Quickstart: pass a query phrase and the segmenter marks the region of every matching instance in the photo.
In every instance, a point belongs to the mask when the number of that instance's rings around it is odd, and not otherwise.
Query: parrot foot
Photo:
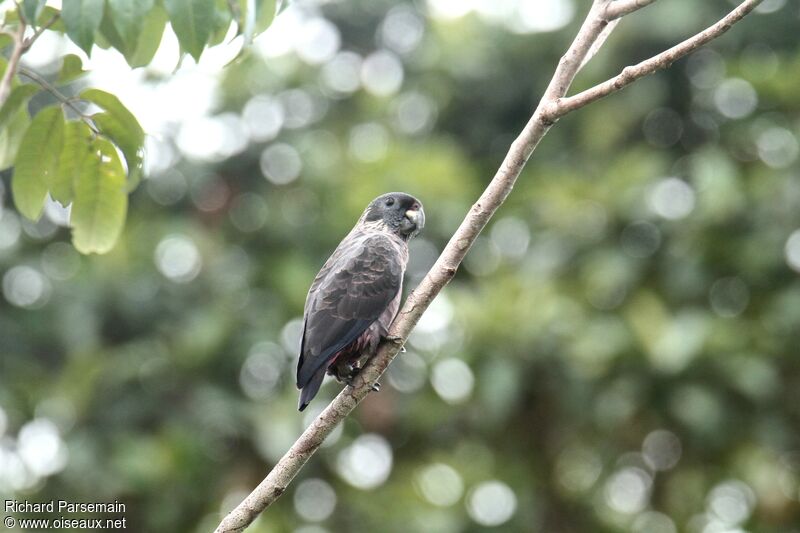
[[[353,362],[334,367],[332,372],[330,372],[338,381],[355,388],[353,381],[360,371],[361,367],[357,362]]]
[[[385,337],[386,342],[387,341],[400,346],[400,353],[406,353],[406,350],[404,345],[405,341],[402,337],[398,336],[389,336]]]
[[[355,389],[357,385],[355,384],[354,379],[355,381],[355,376],[351,376],[347,378],[342,381],[348,386]],[[371,386],[371,391],[378,392],[380,391],[381,385],[379,382],[377,382]]]

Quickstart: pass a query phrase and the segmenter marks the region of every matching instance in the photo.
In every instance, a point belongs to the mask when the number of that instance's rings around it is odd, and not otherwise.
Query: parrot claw
[[[402,353],[406,353],[406,350],[404,346],[405,341],[402,337],[398,336],[388,336],[384,338],[387,340],[385,341],[387,341],[400,346],[400,352]]]
[[[379,382],[376,382],[376,383],[372,385],[371,390],[375,392],[379,392],[381,386]]]

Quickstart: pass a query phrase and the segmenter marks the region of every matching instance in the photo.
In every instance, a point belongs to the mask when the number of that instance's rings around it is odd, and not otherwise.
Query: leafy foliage
[[[95,137],[109,141],[124,157],[128,191],[135,189],[141,177],[145,134],[137,120],[115,95],[95,89],[87,89],[71,100],[61,97],[60,107],[76,111],[76,103],[97,105],[102,111],[66,120],[63,111],[54,106],[41,109],[31,122],[27,103],[43,89],[59,96],[49,82],[34,73],[29,76],[35,83],[20,84],[14,72],[11,91],[0,108],[0,170],[14,166],[13,193],[18,210],[33,221],[39,218],[48,193],[63,205],[71,203],[83,177],[80,173],[84,167],[94,173],[88,179],[102,191],[116,191],[118,169],[110,162],[86,160],[103,157],[108,145],[101,142],[98,150]],[[149,64],[158,48],[167,22],[171,22],[183,50],[199,61],[205,47],[221,42],[233,22],[248,40],[268,26],[275,14],[275,0],[245,2],[242,6],[214,1],[152,0],[64,0],[60,11],[39,0],[27,0],[5,13],[3,37],[8,37],[23,20],[38,32],[53,31],[65,34],[89,56],[94,45],[112,46],[122,54],[131,67],[141,67]],[[126,204],[115,193],[106,199],[84,193],[82,209],[96,214],[98,205],[103,204],[102,214],[114,220],[100,238],[96,221],[93,216],[73,217],[75,244],[80,251],[102,253],[110,249],[120,232],[119,220],[124,221]],[[55,84],[68,85],[86,74],[80,56],[66,53]],[[2,59],[0,73],[5,71],[7,63]],[[255,9],[254,16],[247,15],[247,9]],[[234,11],[243,18],[234,20]],[[62,139],[66,128],[67,140]],[[2,46],[14,44],[10,40]]]

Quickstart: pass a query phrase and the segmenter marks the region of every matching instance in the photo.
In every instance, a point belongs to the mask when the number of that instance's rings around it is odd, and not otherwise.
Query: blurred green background
[[[382,383],[310,461],[287,492],[250,530],[256,532],[456,532],[495,531],[699,533],[800,531],[800,53],[798,3],[766,0],[760,9],[710,46],[625,90],[561,120],[539,146],[509,199],[476,243],[456,277],[429,309]],[[125,234],[108,256],[79,256],[70,245],[64,209],[52,202],[37,225],[22,220],[10,206],[8,173],[3,173],[0,218],[0,492],[4,499],[124,502],[129,531],[209,531],[263,476],[340,387],[327,383],[305,414],[297,413],[293,376],[304,297],[315,273],[373,196],[395,189],[413,193],[425,204],[428,221],[424,234],[412,243],[406,291],[420,280],[500,163],[511,141],[523,127],[585,13],[587,2],[571,0],[295,1],[245,57],[223,69],[212,48],[198,66],[187,57],[176,71],[175,37],[168,34],[152,68],[131,73],[113,53],[95,50],[94,84],[116,92],[148,130],[147,178],[133,194]],[[725,1],[664,0],[625,19],[597,57],[579,76],[575,89],[585,88],[713,23],[733,5]],[[45,74],[54,70],[65,42],[43,38],[25,59]]]

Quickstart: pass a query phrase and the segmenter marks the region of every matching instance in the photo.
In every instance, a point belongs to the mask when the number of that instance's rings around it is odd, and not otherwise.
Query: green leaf
[[[19,212],[31,220],[36,220],[40,216],[49,187],[49,184],[56,174],[63,143],[65,119],[61,107],[48,107],[41,110],[34,118],[24,135],[16,156],[12,181],[12,191],[15,204]]]
[[[230,5],[227,0],[217,0],[215,6],[210,36],[207,42],[208,46],[214,46],[223,42],[231,26],[232,16]]]
[[[36,23],[39,11],[44,4],[46,0],[23,0],[22,5],[22,12],[26,20],[29,24]]]
[[[126,57],[135,51],[139,40],[146,14],[153,8],[154,0],[108,0],[108,6],[107,10],[110,14],[113,25],[122,41],[124,45],[124,49],[119,49]]]
[[[244,34],[245,39],[248,43],[256,36],[261,33],[269,27],[277,15],[289,3],[281,0],[237,0],[238,8],[240,15],[237,21],[239,25],[239,34]]]
[[[80,57],[74,54],[67,54],[63,59],[62,66],[58,76],[57,83],[60,84],[64,84],[69,83],[89,72],[82,69],[82,61]]]
[[[248,31],[248,22],[251,21],[250,26],[251,30],[255,20],[254,17],[249,16],[249,5],[251,4],[255,7],[255,0],[236,0],[235,4],[236,8],[234,12],[234,3],[230,4],[231,13],[232,17],[235,17],[235,21],[237,25],[237,35],[244,34],[248,38],[250,34]]]
[[[95,33],[99,27],[103,16],[104,6],[104,0],[63,0],[61,15],[65,25],[68,37],[89,55],[95,38]]]
[[[99,34],[96,37],[96,45],[101,46],[106,41],[109,45],[114,47],[124,55],[127,50],[126,45],[113,23],[110,12],[110,8],[106,7],[101,21]]]
[[[142,157],[144,137],[142,130],[133,131],[125,127],[124,122],[119,120],[117,117],[109,113],[97,113],[92,116],[93,120],[102,134],[114,142],[121,150],[125,158],[129,177],[132,182],[138,182],[139,176],[142,170]]]
[[[56,200],[65,205],[72,201],[74,185],[78,177],[78,171],[81,167],[84,158],[92,153],[93,133],[88,125],[82,121],[71,121],[66,123],[63,146],[59,160],[58,171],[50,183],[50,194]]]
[[[39,87],[33,84],[23,84],[13,88],[7,100],[0,108],[0,128],[6,125],[29,100],[32,96],[38,92]]]
[[[80,94],[80,98],[96,104],[107,112],[97,113],[92,118],[101,132],[115,143],[124,154],[128,168],[128,174],[132,181],[136,181],[142,166],[142,155],[144,140],[144,132],[136,119],[117,97],[109,93],[96,89],[87,89]]]
[[[6,27],[15,25],[19,23],[19,12],[15,9],[10,9],[2,13],[2,26]]]
[[[132,68],[141,67],[150,64],[160,44],[168,18],[166,11],[159,5],[157,5],[146,14],[143,24],[142,31],[136,49],[130,56],[126,56],[126,59]]]
[[[24,134],[31,123],[30,115],[25,107],[21,107],[11,119],[6,126],[0,129],[0,170],[4,170],[12,166],[15,159]]]
[[[73,205],[71,213],[72,237],[75,248],[82,253],[96,253],[100,254],[108,252],[116,242],[124,225],[126,215],[128,198],[125,188],[125,174],[115,148],[111,143],[101,138],[96,138],[92,143],[92,153],[83,159],[75,184]]]
[[[66,30],[59,10],[54,8],[55,7],[45,5],[38,16],[37,23],[39,27],[50,24],[49,29],[55,31],[63,33]]]
[[[163,0],[169,16],[172,26],[182,48],[192,55],[198,61],[214,27],[215,8],[213,0]]]
[[[257,36],[268,28],[272,23],[280,10],[288,2],[279,0],[256,0],[256,10],[255,25],[253,33],[253,37]]]

